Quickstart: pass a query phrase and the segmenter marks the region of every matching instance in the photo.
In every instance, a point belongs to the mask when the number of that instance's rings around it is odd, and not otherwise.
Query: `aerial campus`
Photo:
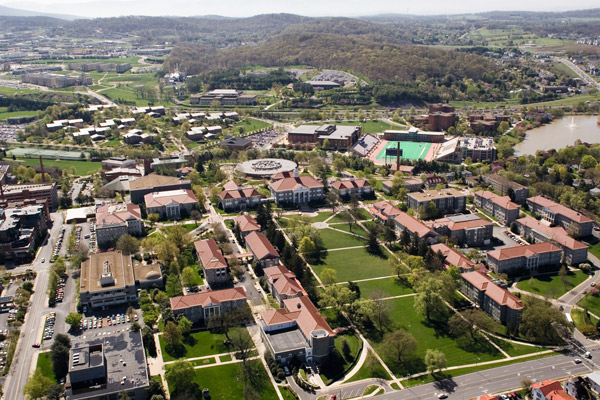
[[[319,18],[277,13],[246,18],[196,17],[124,17],[89,19],[0,7],[0,379],[2,399],[199,399],[334,400],[378,397],[384,399],[478,399],[584,400],[600,398],[600,94],[600,11],[592,10],[552,13],[503,12],[414,18],[395,14],[360,18]]]

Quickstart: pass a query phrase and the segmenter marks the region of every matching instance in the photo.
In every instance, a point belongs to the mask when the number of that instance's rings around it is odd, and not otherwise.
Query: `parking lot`
[[[251,140],[255,148],[262,149],[266,148],[277,141],[284,136],[284,132],[275,129],[271,129],[264,132],[260,132],[254,135],[247,137],[247,139]]]
[[[8,142],[15,142],[16,140],[16,136],[17,136],[16,132],[24,129],[25,125],[20,124],[16,125],[12,125],[0,124],[0,140]]]

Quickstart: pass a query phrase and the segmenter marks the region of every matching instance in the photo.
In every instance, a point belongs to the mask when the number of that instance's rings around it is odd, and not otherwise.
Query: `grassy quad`
[[[336,351],[330,354],[330,359],[321,366],[321,377],[326,384],[342,377],[347,369],[349,369],[361,348],[361,341],[353,332],[347,332],[343,334],[337,335],[335,339],[335,347]],[[344,356],[342,348],[344,339],[348,344],[350,349],[350,353]]]
[[[396,296],[409,294],[414,293],[410,287],[403,285],[405,284],[396,277],[387,278],[365,281],[357,283],[361,291],[361,298],[366,299],[370,298],[370,297],[376,289],[380,289],[388,295],[385,297],[392,296]]]
[[[185,351],[182,355],[168,353],[162,335],[159,336],[160,345],[164,361],[174,361],[180,357],[187,358],[193,358],[232,352],[233,351],[231,347],[225,345],[224,342],[226,338],[224,334],[214,334],[209,331],[200,331],[189,334],[191,338],[189,342],[184,342]]]
[[[365,239],[350,234],[344,233],[327,228],[319,230],[320,235],[323,240],[324,244],[327,249],[334,249],[350,247],[363,246],[366,244]]]
[[[398,363],[387,362],[388,366],[396,376],[400,377],[426,371],[424,357],[427,349],[438,349],[445,354],[448,367],[501,359],[503,356],[494,346],[482,340],[478,342],[482,345],[476,350],[469,350],[460,347],[458,341],[448,335],[448,327],[444,324],[434,324],[426,321],[424,317],[415,310],[414,305],[415,297],[409,297],[391,300],[387,300],[391,310],[391,317],[394,329],[401,328],[412,334],[419,341],[413,362]],[[372,336],[370,340],[379,355],[386,360],[381,338]]]
[[[93,174],[101,169],[101,162],[89,161],[56,160],[44,159],[43,163],[45,167],[51,167],[58,168],[69,171],[71,168],[75,168],[75,175],[82,176],[87,176]],[[22,160],[22,165],[34,167],[39,166],[40,163],[38,158],[33,159],[30,158]]]
[[[596,297],[590,294],[585,295],[583,298],[578,304],[581,307],[585,309],[586,307],[588,311],[597,316],[600,316],[600,297]]]
[[[338,282],[344,282],[363,279],[393,275],[394,273],[388,262],[389,253],[384,253],[381,257],[369,254],[365,248],[352,249],[328,252],[321,264],[313,265],[313,269],[319,274],[326,268],[336,269]]]
[[[346,383],[350,382],[354,382],[366,379],[375,378],[386,380],[390,380],[391,378],[379,361],[377,361],[372,365],[368,365],[367,361],[361,367],[356,373],[356,374],[346,381]],[[372,354],[371,350],[368,352]]]
[[[519,289],[550,298],[558,298],[560,297],[587,279],[588,275],[579,270],[574,271],[569,271],[567,277],[567,282],[563,283],[562,279],[558,274],[537,276],[532,279],[526,279],[518,282],[517,286]]]

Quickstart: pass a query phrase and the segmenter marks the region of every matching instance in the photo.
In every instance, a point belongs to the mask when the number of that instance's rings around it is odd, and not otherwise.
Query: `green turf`
[[[412,363],[401,363],[387,362],[391,370],[398,376],[402,376],[425,371],[426,367],[423,360],[427,349],[437,349],[445,354],[447,361],[447,367],[494,360],[503,358],[502,354],[495,348],[488,343],[482,343],[484,351],[469,351],[461,348],[456,340],[448,335],[447,325],[435,325],[426,321],[424,317],[416,311],[414,305],[415,297],[409,297],[392,300],[388,300],[391,311],[391,318],[395,328],[401,328],[412,334],[418,342],[417,350],[415,354],[417,358]],[[386,359],[381,342],[372,340],[378,354]]]
[[[52,380],[53,383],[58,383],[54,375],[53,369],[53,365],[50,356],[50,351],[45,352],[39,353],[37,363],[37,368],[40,368],[44,376]]]
[[[334,215],[329,221],[326,222],[331,223],[345,223],[347,222],[346,218],[344,214],[347,212],[343,211]]]
[[[322,272],[324,268],[331,268],[337,271],[337,278],[338,282],[345,282],[355,280],[384,276],[389,276],[395,274],[388,262],[389,253],[384,253],[381,257],[369,254],[365,248],[360,248],[356,249],[352,249],[336,251],[329,251],[322,264],[312,265],[318,275]]]
[[[583,299],[579,301],[578,305],[583,308],[587,308],[589,312],[590,312],[596,315],[596,316],[600,316],[600,297],[596,297],[589,294],[585,295]]]
[[[356,374],[346,381],[344,382],[354,382],[359,381],[365,379],[376,378],[386,380],[390,380],[391,378],[390,376],[377,359],[373,365],[369,365],[365,362],[361,367],[356,373]],[[368,351],[372,353],[371,349]]]
[[[404,142],[389,141],[383,149],[379,153],[376,158],[377,160],[381,161],[385,161],[386,157],[386,148],[396,148],[397,144],[400,143],[400,147],[402,151],[402,158],[407,159],[415,160],[420,159],[424,159],[428,151],[431,146],[431,143],[419,142],[412,142],[402,141]]]
[[[365,239],[349,234],[341,232],[327,228],[319,230],[319,234],[323,240],[324,244],[327,249],[336,249],[350,247],[361,246],[366,244]]]
[[[353,332],[348,332],[337,335],[334,342],[337,353],[335,356],[335,362],[327,362],[322,365],[321,372],[321,376],[324,382],[327,384],[332,381],[341,377],[347,369],[349,369],[357,355],[361,347],[360,339]],[[348,344],[350,349],[350,352],[347,357],[343,357],[342,344],[345,339]]]
[[[534,346],[521,345],[492,337],[490,337],[491,340],[510,355],[510,356],[514,357],[539,352],[546,350],[545,348]]]
[[[15,117],[36,116],[38,112],[39,111],[18,111],[10,112],[6,111],[4,112],[0,112],[0,120],[5,120],[9,118]]]
[[[212,357],[211,358],[207,358],[203,359],[190,361],[190,363],[194,366],[202,366],[216,364],[216,359]]]
[[[350,226],[346,223],[342,223],[340,224],[334,224],[330,225],[330,228],[334,228],[346,232],[355,234],[360,235],[366,238],[368,234],[364,229],[357,224],[355,223],[352,224],[352,228],[350,231]]]
[[[361,298],[366,299],[370,298],[371,294],[377,289],[381,289],[387,294],[386,297],[393,296],[403,295],[413,293],[412,289],[404,285],[397,277],[380,279],[361,282],[357,283],[361,291]]]
[[[327,218],[331,217],[333,213],[330,211],[325,211],[318,213],[318,215],[312,218],[311,219],[312,222],[322,222],[326,220]]]
[[[209,388],[211,400],[220,400],[239,399],[244,398],[244,385],[241,362],[240,363],[230,364],[199,369],[194,370],[196,374],[194,382],[198,383],[200,389]],[[258,375],[254,378],[258,384],[256,390],[258,394],[257,398],[264,400],[278,400],[278,397],[261,362],[257,360],[253,360],[249,362],[252,362]]]
[[[187,344],[184,344],[185,348],[185,353],[183,357],[188,358],[192,358],[224,353],[228,353],[234,350],[230,347],[223,344],[223,343],[226,338],[224,334],[214,334],[209,331],[201,331],[190,334],[195,340],[195,344],[191,346]],[[165,348],[165,343],[161,334],[159,338],[161,349],[164,361],[173,361],[177,359],[177,357],[168,353]]]
[[[273,126],[266,122],[257,119],[249,118],[247,122],[242,120],[236,123],[233,127],[233,131],[237,134],[239,127],[244,127],[244,133],[247,133],[261,129],[267,128]]]
[[[101,162],[91,161],[82,161],[60,160],[56,160],[44,159],[43,163],[45,167],[54,167],[69,171],[74,167],[74,175],[85,176],[93,174],[101,169]],[[39,159],[24,159],[22,164],[29,166],[40,166]]]
[[[517,283],[518,288],[532,293],[553,298],[558,298],[587,279],[588,275],[579,270],[572,272],[570,270],[567,276],[568,280],[567,284],[563,284],[561,277],[557,274],[549,275],[541,275],[531,279],[525,279]]]

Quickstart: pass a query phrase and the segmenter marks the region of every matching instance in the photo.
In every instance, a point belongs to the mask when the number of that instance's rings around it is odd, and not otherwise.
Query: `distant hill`
[[[71,21],[78,19],[83,19],[83,17],[65,14],[45,13],[27,10],[24,10],[3,6],[0,5],[0,16],[19,17],[45,17],[54,18]]]

